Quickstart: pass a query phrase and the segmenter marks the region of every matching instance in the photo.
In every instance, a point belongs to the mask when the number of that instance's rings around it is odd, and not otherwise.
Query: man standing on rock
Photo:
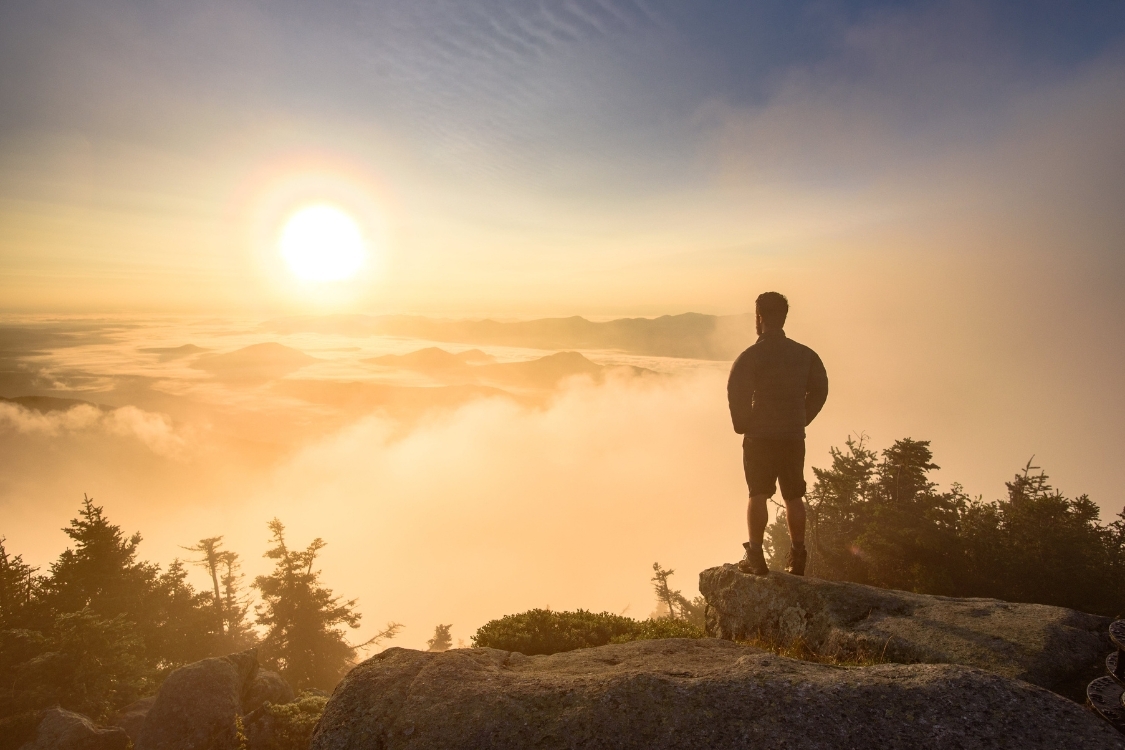
[[[742,572],[765,576],[769,572],[763,554],[763,538],[768,519],[767,500],[775,494],[778,483],[784,500],[791,545],[786,572],[803,576],[806,567],[805,526],[806,513],[803,500],[806,489],[804,478],[805,428],[818,414],[827,398],[828,382],[825,366],[813,350],[786,337],[783,328],[788,311],[787,298],[776,292],[765,292],[756,299],[756,328],[759,338],[735,360],[728,381],[728,399],[734,430],[743,436],[743,464],[750,497],[747,515],[749,541],[744,543],[745,556],[737,565]]]

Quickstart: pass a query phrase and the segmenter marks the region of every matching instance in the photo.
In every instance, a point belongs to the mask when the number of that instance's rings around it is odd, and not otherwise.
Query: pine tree
[[[253,586],[259,590],[263,602],[257,610],[257,622],[267,629],[261,647],[266,661],[275,668],[297,689],[316,688],[330,690],[354,663],[356,651],[338,627],[358,628],[361,615],[355,611],[355,600],[342,601],[320,583],[320,572],[313,567],[319,552],[327,543],[316,537],[304,551],[291,550],[287,545],[284,525],[276,518],[269,523],[273,545],[264,555],[276,562],[273,572],[256,578]]]
[[[102,508],[85,495],[79,514],[64,531],[74,541],[74,549],[67,548],[52,565],[44,586],[46,603],[56,613],[71,613],[86,610],[106,620],[121,616],[133,624],[134,631],[143,642],[145,662],[154,669],[165,670],[211,655],[217,646],[218,634],[208,597],[195,591],[187,581],[182,563],[175,561],[162,573],[158,565],[136,559],[141,536],[138,532],[126,537],[119,526],[110,523]]]
[[[244,575],[239,572],[240,566],[238,554],[231,551],[224,551],[220,554],[219,562],[222,569],[221,581],[223,589],[223,604],[225,631],[230,650],[237,651],[250,647],[257,642],[257,635],[248,621],[249,597],[243,593],[242,582]]]
[[[36,593],[42,582],[35,575],[37,569],[24,563],[21,555],[10,556],[5,546],[6,539],[0,536],[0,630],[27,626]]]
[[[142,615],[142,632],[149,647],[149,659],[158,670],[165,671],[211,656],[229,652],[215,621],[210,594],[197,591],[187,581],[187,571],[181,560],[175,559],[155,580]]]
[[[97,614],[107,618],[126,613],[135,617],[144,610],[145,601],[158,575],[157,565],[136,560],[141,537],[139,532],[125,538],[120,526],[109,523],[102,507],[94,505],[92,498],[84,496],[78,518],[72,519],[69,527],[62,529],[75,543],[74,549],[67,548],[51,566],[46,589],[51,606],[59,612],[76,612],[88,607]]]
[[[215,611],[215,620],[220,636],[225,635],[225,629],[226,615],[224,609],[224,601],[219,583],[221,559],[223,553],[221,549],[222,536],[201,539],[196,545],[182,548],[188,551],[200,553],[201,557],[191,562],[205,569],[212,581],[213,587],[213,604]]]
[[[451,624],[446,625],[438,624],[435,628],[434,636],[427,641],[429,652],[443,652],[449,650],[452,646],[452,640],[450,631],[452,626]]]
[[[669,569],[663,569],[657,561],[653,565],[654,575],[652,580],[658,603],[658,610],[666,610],[669,618],[690,622],[700,627],[704,627],[706,601],[699,595],[690,601],[678,590],[671,590],[668,580],[676,571]]]

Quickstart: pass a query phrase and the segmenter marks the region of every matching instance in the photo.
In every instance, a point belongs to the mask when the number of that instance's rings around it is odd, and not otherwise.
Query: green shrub
[[[611,642],[618,643],[637,640],[647,640],[671,638],[703,638],[707,636],[699,626],[685,620],[665,617],[635,622],[637,627],[633,632],[612,638]]]
[[[263,750],[307,750],[314,729],[324,710],[328,697],[318,692],[302,692],[294,702],[283,704],[266,704],[265,709],[273,719],[273,730],[269,741]]]
[[[700,638],[705,635],[700,629],[684,621],[667,618],[640,621],[609,613],[594,613],[583,610],[572,612],[554,612],[542,609],[532,610],[491,621],[482,626],[472,638],[474,647],[488,647],[530,655],[559,653],[576,649],[637,640],[678,637]]]

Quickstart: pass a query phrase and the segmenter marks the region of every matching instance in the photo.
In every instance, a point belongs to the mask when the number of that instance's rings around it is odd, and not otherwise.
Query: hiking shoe
[[[769,570],[764,558],[764,554],[761,546],[756,550],[752,549],[749,542],[743,544],[745,551],[744,558],[736,565],[741,572],[758,576],[768,576]]]
[[[791,547],[788,555],[787,564],[785,570],[792,575],[803,576],[805,572],[808,554],[805,547],[798,549]]]

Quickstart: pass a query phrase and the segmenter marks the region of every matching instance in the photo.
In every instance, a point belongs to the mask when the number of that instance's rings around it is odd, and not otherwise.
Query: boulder
[[[790,659],[718,639],[665,639],[616,644],[536,657],[486,648],[458,649],[435,654],[392,647],[350,671],[334,692],[313,735],[309,750],[545,748],[611,748],[657,750],[668,748],[913,748],[922,747],[1125,750],[1125,738],[1079,705],[1033,685],[974,668],[946,664],[884,665],[845,668]]]
[[[120,710],[110,721],[110,725],[122,728],[133,742],[137,742],[145,719],[156,697],[150,696],[136,701]]]
[[[97,726],[85,716],[56,707],[45,711],[32,740],[22,745],[21,750],[126,750],[129,744],[129,737],[123,729],[116,727],[103,728]]]
[[[275,705],[292,702],[295,697],[293,689],[278,673],[272,671],[259,669],[244,691],[242,705],[243,712],[248,714],[263,706],[267,702]]]
[[[237,750],[241,744],[239,728],[243,696],[258,671],[256,652],[251,650],[223,657],[208,658],[173,671],[162,684],[144,721],[135,750]]]
[[[1076,692],[1084,699],[1082,687],[1110,649],[1107,631],[1111,619],[1053,606],[1004,602],[992,599],[933,596],[772,572],[763,578],[744,574],[729,564],[701,572],[699,589],[707,602],[707,634],[726,639],[751,639],[758,637],[783,644],[800,640],[817,653],[844,657],[863,656],[903,663],[941,663],[974,666],[1070,695]]]

